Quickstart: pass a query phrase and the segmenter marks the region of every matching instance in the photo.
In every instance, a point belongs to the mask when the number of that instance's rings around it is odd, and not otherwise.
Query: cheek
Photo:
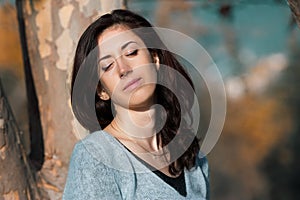
[[[118,86],[120,81],[119,76],[117,74],[114,69],[111,70],[102,74],[102,76],[100,78],[102,84],[104,88],[110,95],[115,91]]]
[[[156,84],[157,82],[157,71],[154,65],[152,65],[146,68],[148,69],[144,71],[146,71],[145,74],[146,75],[145,78],[146,79],[145,82],[148,83]]]
[[[106,78],[101,78],[101,83],[103,87],[110,96],[112,92],[113,91],[115,86],[114,85],[114,81],[112,81],[112,79],[105,77]]]

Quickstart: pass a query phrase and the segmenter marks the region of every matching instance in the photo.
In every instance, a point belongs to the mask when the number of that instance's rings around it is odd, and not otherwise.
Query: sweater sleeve
[[[209,177],[210,179],[209,171],[209,167],[207,158],[204,156],[203,158],[202,154],[200,154],[198,155],[199,161],[198,161],[199,163],[198,164],[201,168],[201,170],[205,180],[206,190],[206,199],[210,199],[210,184]]]
[[[85,147],[84,144],[80,142],[76,144],[71,157],[69,169],[66,183],[63,196],[63,200],[83,200],[96,199],[122,199],[118,186],[115,181],[113,169],[109,168],[95,158],[93,156]]]
[[[201,159],[200,157],[200,165],[204,175],[208,183],[209,181],[209,170],[208,161],[206,157],[202,157]]]

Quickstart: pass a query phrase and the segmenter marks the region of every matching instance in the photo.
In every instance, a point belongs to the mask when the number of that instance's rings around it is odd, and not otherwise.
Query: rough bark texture
[[[300,27],[300,0],[288,0],[288,3],[291,10],[295,19],[296,19],[299,29]]]
[[[12,113],[6,97],[4,93],[0,81],[0,200],[15,199],[13,200],[26,199],[38,199],[39,195],[36,186],[27,158],[26,152],[22,145],[21,136],[21,132],[18,127]]]
[[[39,103],[43,133],[45,153],[45,161],[41,170],[37,173],[38,186],[42,191],[43,199],[61,199],[61,195],[64,187],[68,166],[70,154],[77,139],[85,135],[86,133],[77,122],[71,112],[69,91],[72,62],[76,45],[82,32],[92,20],[104,13],[109,11],[114,8],[119,8],[124,7],[124,1],[120,0],[87,0],[83,1],[79,0],[69,0],[59,1],[43,0],[37,1],[25,0],[23,4],[23,10],[25,19],[26,31],[31,66]]]
[[[19,28],[20,41],[22,50],[23,63],[25,75],[26,90],[27,102],[31,102],[27,104],[27,108],[29,119],[29,124],[28,122],[29,127],[30,137],[30,150],[29,159],[32,165],[36,171],[40,170],[44,162],[44,149],[43,134],[41,124],[40,114],[38,106],[38,101],[35,87],[33,79],[29,57],[26,35],[23,11],[23,5],[22,0],[16,0],[17,16],[18,20]]]

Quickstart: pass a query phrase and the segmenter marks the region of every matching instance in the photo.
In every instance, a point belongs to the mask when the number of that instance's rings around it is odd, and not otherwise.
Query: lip
[[[143,78],[137,78],[133,79],[127,83],[123,89],[123,91],[131,91],[133,90],[140,85],[140,80]]]

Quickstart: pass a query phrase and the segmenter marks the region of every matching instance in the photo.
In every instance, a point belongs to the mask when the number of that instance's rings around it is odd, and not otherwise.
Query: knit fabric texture
[[[120,200],[124,199],[129,200],[170,200],[193,199],[198,200],[205,199],[209,199],[209,176],[207,159],[199,153],[194,167],[189,170],[185,169],[184,172],[186,185],[187,197],[181,195],[172,187],[160,178],[142,163],[131,153],[115,138],[105,131],[98,131],[89,135],[75,145],[71,158],[67,179],[63,195],[63,200]]]

